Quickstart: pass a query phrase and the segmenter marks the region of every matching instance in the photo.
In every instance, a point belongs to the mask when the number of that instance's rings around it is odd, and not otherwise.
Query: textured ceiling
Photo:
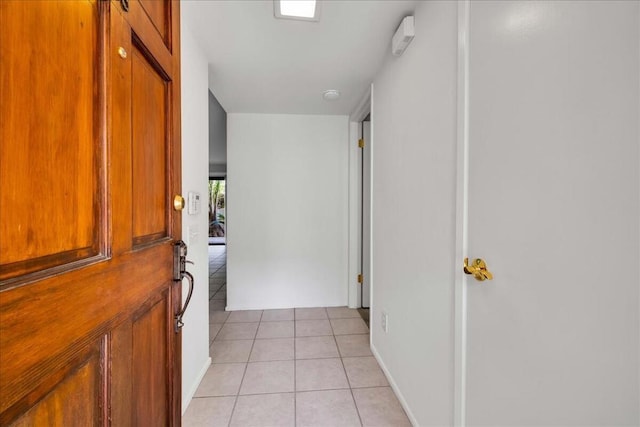
[[[183,25],[192,33],[205,52],[209,63],[209,87],[228,113],[350,114],[362,98],[384,58],[390,54],[391,37],[404,16],[411,15],[418,1],[368,0],[331,0],[322,2],[319,22],[274,19],[272,0],[235,0],[219,1],[191,0],[182,2]],[[339,89],[342,95],[338,101],[329,102],[322,100],[322,92],[327,89]]]

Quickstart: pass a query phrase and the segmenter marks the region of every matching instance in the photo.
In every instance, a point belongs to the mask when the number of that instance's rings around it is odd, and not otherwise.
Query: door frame
[[[370,309],[371,305],[371,283],[372,267],[371,262],[372,256],[371,245],[372,229],[371,225],[372,201],[372,177],[371,170],[372,166],[371,149],[371,133],[372,129],[371,120],[371,115],[369,114],[359,123],[360,137],[364,142],[364,146],[359,151],[359,156],[361,160],[358,162],[360,178],[359,205],[360,233],[359,249],[360,267],[360,273],[362,276],[362,282],[359,281],[360,299],[360,308],[366,309]],[[365,301],[365,289],[367,298]]]
[[[361,288],[357,280],[361,267],[361,215],[360,184],[361,176],[359,163],[361,155],[358,143],[360,136],[360,124],[371,112],[373,92],[373,84],[371,84],[358,105],[350,115],[349,128],[348,154],[349,168],[348,206],[349,210],[348,227],[348,275],[347,279],[348,289],[348,307],[353,308],[360,308]],[[370,299],[373,300],[373,279],[370,271],[362,274],[368,274],[370,287]],[[373,126],[371,132],[371,140],[373,140]],[[370,254],[372,248],[370,244]]]
[[[457,32],[458,42],[457,55],[458,59],[457,74],[457,126],[456,149],[456,186],[455,259],[456,265],[454,275],[454,343],[453,422],[454,426],[466,426],[466,420],[467,326],[467,276],[463,273],[462,262],[468,250],[468,179],[469,134],[468,130],[469,118],[469,24],[470,0],[463,0],[458,2],[458,13]]]

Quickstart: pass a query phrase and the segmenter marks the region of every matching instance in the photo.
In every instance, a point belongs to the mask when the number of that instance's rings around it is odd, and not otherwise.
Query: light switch
[[[194,192],[190,192],[189,191],[187,199],[188,198],[187,202],[188,206],[188,214],[193,215],[197,215],[200,211],[201,201],[201,197],[200,193]]]

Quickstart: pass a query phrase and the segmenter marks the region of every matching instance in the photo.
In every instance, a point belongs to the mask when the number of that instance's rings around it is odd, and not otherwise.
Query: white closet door
[[[480,282],[467,275],[466,425],[638,425],[639,419],[639,142],[639,2],[559,1],[472,1],[469,14],[468,133],[468,257],[484,259],[495,279]]]

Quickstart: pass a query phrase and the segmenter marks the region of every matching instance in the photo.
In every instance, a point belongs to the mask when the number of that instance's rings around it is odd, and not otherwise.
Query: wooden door
[[[147,425],[180,425],[180,334],[174,331],[174,315],[180,308],[181,288],[172,281],[172,242],[180,237],[180,214],[172,209],[173,196],[180,188],[179,4],[173,1],[48,0],[44,1],[2,0],[0,8],[0,425]]]
[[[639,325],[638,321],[639,197],[639,2],[611,2],[484,1],[470,3],[468,56],[468,257],[484,258],[495,279],[479,282],[467,275],[467,391],[467,425],[639,425]]]

